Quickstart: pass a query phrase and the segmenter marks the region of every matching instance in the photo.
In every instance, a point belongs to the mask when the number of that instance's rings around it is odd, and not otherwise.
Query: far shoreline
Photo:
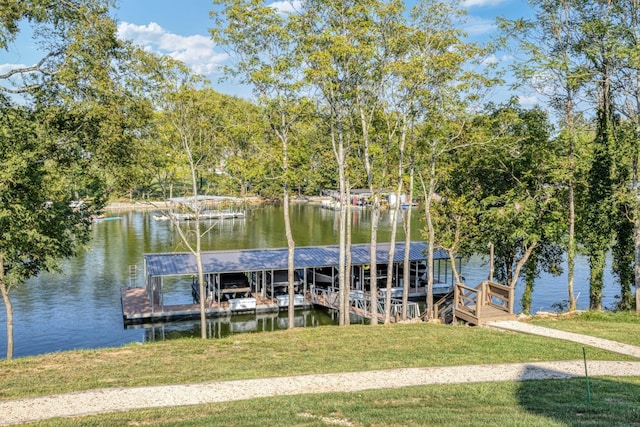
[[[137,211],[148,210],[170,210],[170,204],[168,201],[156,200],[154,201],[131,201],[127,202],[119,201],[114,201],[107,203],[103,209],[106,212],[139,210]],[[290,199],[290,203],[297,204],[301,203],[308,204],[314,204],[321,205],[323,200],[329,200],[331,197],[321,196],[305,196],[303,197],[294,197]],[[258,196],[252,196],[250,197],[243,198],[241,204],[255,206],[276,203],[282,203],[281,200],[265,199]]]

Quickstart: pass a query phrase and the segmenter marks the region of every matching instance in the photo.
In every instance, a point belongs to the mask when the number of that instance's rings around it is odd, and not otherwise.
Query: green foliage
[[[512,285],[517,278],[518,270],[531,254],[530,250],[548,251],[559,243],[564,233],[560,219],[562,211],[553,177],[554,168],[560,158],[561,148],[556,141],[550,138],[551,127],[544,112],[540,109],[525,110],[516,105],[493,107],[491,114],[478,116],[475,121],[477,127],[493,137],[488,143],[460,150],[450,164],[453,169],[445,189],[446,204],[462,203],[459,212],[459,219],[473,231],[466,235],[473,243],[466,243],[468,250],[484,252],[488,243],[494,243],[496,259],[496,276],[499,280]],[[557,267],[558,254],[548,258],[548,264],[541,261],[546,257],[540,257],[540,267],[550,272]],[[536,274],[534,269],[529,274]]]
[[[81,209],[74,209],[69,205],[75,194],[71,191],[87,165],[78,146],[71,141],[61,144],[59,138],[68,136],[62,131],[41,123],[42,117],[25,107],[13,107],[4,105],[0,115],[0,252],[4,266],[4,276],[0,276],[0,281],[9,288],[20,283],[44,270],[49,270],[55,266],[55,259],[73,255],[89,237],[89,215],[96,209],[86,206]]]
[[[75,255],[89,236],[89,216],[102,208],[108,188],[131,187],[138,137],[144,134],[152,111],[142,73],[153,73],[157,59],[117,39],[115,22],[109,14],[114,2],[108,0],[70,1],[30,0],[5,2],[0,7],[0,49],[11,49],[9,42],[25,27],[31,27],[42,58],[35,66],[13,69],[0,76],[0,146],[0,193],[0,286],[7,310],[8,358],[12,352],[12,313],[9,295],[11,287],[45,270],[54,269],[57,259]],[[74,209],[69,202],[83,198],[85,203]]]

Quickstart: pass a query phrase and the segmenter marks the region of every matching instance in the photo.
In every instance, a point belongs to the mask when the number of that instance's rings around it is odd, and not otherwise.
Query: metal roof
[[[202,261],[205,274],[287,269],[288,248],[279,249],[257,249],[214,251],[202,252]],[[147,276],[172,276],[197,274],[197,268],[195,256],[191,253],[161,253],[157,254],[144,254]],[[338,245],[324,246],[296,247],[294,260],[295,268],[314,268],[338,265],[339,249]],[[363,265],[370,263],[370,245],[366,243],[351,245],[352,265]],[[425,242],[410,242],[409,261],[421,261],[426,259],[427,246]],[[384,264],[388,262],[390,243],[377,243],[377,262]],[[396,243],[394,261],[403,262],[405,243]],[[437,249],[434,253],[434,259],[448,259],[448,252]]]

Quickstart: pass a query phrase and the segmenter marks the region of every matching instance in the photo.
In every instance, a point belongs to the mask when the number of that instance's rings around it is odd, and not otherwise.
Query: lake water
[[[89,249],[76,258],[64,262],[61,273],[41,275],[11,292],[14,309],[14,356],[18,357],[73,349],[112,347],[128,343],[187,336],[200,336],[199,321],[179,322],[127,329],[123,326],[120,295],[120,288],[130,285],[142,285],[142,258],[144,253],[186,251],[185,247],[169,222],[154,221],[152,211],[110,212],[108,217],[95,223]],[[205,250],[286,247],[281,206],[266,206],[251,210],[245,219],[223,220],[209,232],[203,243]],[[291,216],[293,232],[297,246],[334,244],[338,242],[338,221],[336,212],[309,205],[293,205]],[[270,331],[287,327],[287,312],[278,314],[234,316],[230,319],[210,319],[206,324],[208,336],[219,337],[238,332]],[[543,276],[537,281],[532,304],[532,310],[552,310],[552,305],[566,299],[566,276],[555,277]],[[296,312],[296,327],[313,327],[337,323],[336,315],[321,309]],[[474,285],[487,278],[489,268],[481,258],[474,258],[463,262],[463,274],[468,284]],[[579,259],[576,271],[576,292],[579,308],[588,308],[588,267],[585,259]],[[176,281],[165,289],[167,303],[192,302],[188,281]],[[370,220],[367,212],[354,212],[353,243],[368,243]],[[617,290],[611,275],[605,277],[604,307],[613,306]],[[3,303],[0,312],[0,358],[6,354],[6,314]],[[388,216],[383,215],[379,229],[379,241],[389,241],[391,225]],[[421,240],[419,223],[415,222],[412,240]],[[397,240],[404,240],[404,234],[399,226]],[[516,296],[519,301],[523,289],[520,285]],[[137,274],[129,273],[135,264],[138,268]]]

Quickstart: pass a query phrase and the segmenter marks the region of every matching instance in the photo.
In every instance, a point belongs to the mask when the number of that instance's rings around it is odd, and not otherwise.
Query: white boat
[[[278,307],[288,307],[289,305],[289,295],[285,294],[281,294],[283,295],[277,295],[276,298]],[[305,301],[305,299],[303,295],[298,294],[294,294],[294,306],[300,306],[304,305]]]
[[[397,299],[401,299],[403,295],[403,287],[392,287],[391,290],[391,298]],[[386,287],[384,287],[379,289],[380,295],[382,297],[386,297],[387,291]]]
[[[324,287],[331,286],[335,285],[338,281],[338,273],[337,268],[333,267],[322,267],[311,270],[308,274],[311,280],[316,286],[320,286]]]
[[[253,297],[248,297],[244,298],[237,298],[229,299],[229,307],[231,311],[240,311],[255,310],[257,303],[257,299]]]

